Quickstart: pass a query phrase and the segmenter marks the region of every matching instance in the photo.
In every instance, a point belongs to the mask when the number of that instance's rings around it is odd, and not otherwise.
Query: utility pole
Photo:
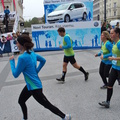
[[[106,23],[106,0],[104,0],[104,20]]]

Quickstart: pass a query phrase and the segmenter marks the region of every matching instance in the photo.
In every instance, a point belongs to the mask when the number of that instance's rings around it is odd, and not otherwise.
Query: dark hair
[[[65,29],[62,27],[61,27],[56,31],[65,33]]]
[[[22,35],[28,35],[29,37],[29,32],[23,32]]]
[[[119,34],[120,36],[120,28],[116,28],[115,27],[114,32]]]
[[[115,24],[118,25],[120,23],[118,22]]]
[[[6,8],[9,8],[9,6],[6,6]]]
[[[105,20],[102,25],[102,27],[104,27],[106,23]]]
[[[34,44],[32,43],[32,39],[27,35],[23,35],[19,36],[17,40],[19,43],[20,44],[23,46],[26,51],[30,54],[30,50],[33,48]]]

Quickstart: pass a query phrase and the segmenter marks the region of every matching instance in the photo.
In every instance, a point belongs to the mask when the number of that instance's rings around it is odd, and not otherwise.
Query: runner
[[[63,66],[63,70],[62,77],[60,78],[56,78],[56,80],[64,82],[65,81],[65,77],[67,70],[67,66],[69,62],[71,63],[73,67],[81,71],[81,73],[82,71],[85,77],[85,81],[89,80],[88,79],[89,73],[84,70],[83,67],[78,65],[74,57],[75,56],[72,45],[72,40],[70,36],[68,36],[70,35],[66,33],[64,28],[62,27],[61,26],[58,30],[59,35],[62,37],[64,37],[63,40],[63,47],[62,45],[58,46],[62,49],[64,49],[64,53]]]
[[[62,118],[62,120],[71,120],[71,115],[67,114],[66,115],[62,112],[56,107],[51,104],[47,99],[43,93],[42,88],[42,84],[39,78],[38,74],[40,70],[41,70],[44,65],[46,61],[43,57],[37,54],[36,54],[32,51],[31,50],[34,45],[32,42],[32,41],[28,35],[23,35],[19,37],[18,37],[17,41],[17,45],[19,49],[20,51],[21,49],[22,54],[19,56],[17,65],[15,68],[15,63],[14,56],[12,56],[8,59],[10,59],[10,63],[13,76],[16,78],[21,74],[21,71],[23,74],[26,82],[26,86],[23,89],[19,97],[18,103],[20,104],[23,114],[23,120],[27,120],[28,119],[27,110],[26,102],[32,95],[35,100],[46,108],[48,109],[55,114]],[[39,61],[40,62],[37,68],[37,61]]]
[[[114,28],[116,29],[112,29],[110,33],[111,37],[111,38],[114,42],[115,44],[113,45],[112,52],[112,57],[108,57],[110,58],[108,59],[112,61],[112,69],[109,76],[109,79],[107,91],[107,97],[106,101],[105,101],[98,104],[107,108],[111,107],[110,106],[110,102],[113,92],[113,88],[114,84],[117,79],[120,79],[120,40],[119,38],[120,34],[120,29],[118,28]]]
[[[104,85],[101,87],[99,88],[103,89],[107,89],[108,82],[107,81],[107,77],[109,77],[109,72],[112,65],[112,63],[109,59],[108,61],[108,57],[112,56],[112,46],[113,46],[111,42],[111,39],[108,32],[107,31],[103,31],[101,35],[102,45],[101,50],[97,55],[96,53],[95,57],[100,56],[101,60],[101,61],[99,69],[99,73],[103,81]]]

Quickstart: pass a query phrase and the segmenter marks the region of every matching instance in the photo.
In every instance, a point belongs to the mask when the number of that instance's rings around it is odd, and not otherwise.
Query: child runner
[[[81,73],[82,71],[85,77],[85,81],[88,80],[89,73],[84,70],[83,67],[78,65],[74,57],[75,56],[74,53],[72,45],[72,40],[70,36],[68,36],[70,35],[66,33],[64,28],[62,27],[61,27],[57,30],[58,32],[58,33],[62,38],[63,36],[63,47],[62,45],[58,46],[62,49],[64,49],[64,53],[63,66],[63,70],[62,77],[60,78],[56,78],[56,80],[64,82],[65,81],[65,77],[67,70],[67,66],[69,62],[71,63],[73,67],[81,71]]]
[[[56,107],[51,104],[47,99],[43,93],[42,88],[42,84],[40,79],[38,75],[39,71],[41,70],[44,65],[46,61],[43,57],[37,54],[36,54],[32,51],[31,50],[34,45],[32,42],[32,41],[28,35],[21,35],[23,36],[19,36],[17,40],[17,45],[19,49],[20,51],[21,49],[22,54],[19,56],[17,65],[15,68],[15,63],[14,56],[12,56],[9,58],[12,72],[13,75],[16,79],[21,73],[22,72],[23,74],[25,79],[26,85],[23,89],[19,97],[18,103],[20,104],[23,114],[23,120],[27,120],[28,119],[27,110],[26,101],[32,96],[33,96],[35,100],[46,108],[48,109],[55,114],[62,118],[62,120],[71,120],[71,115],[68,114],[66,115],[62,112]],[[39,61],[40,62],[37,68],[37,61]]]
[[[112,52],[112,57],[108,57],[110,58],[108,59],[112,61],[112,69],[109,76],[109,79],[107,91],[107,97],[106,101],[104,101],[98,104],[107,108],[111,107],[110,106],[110,102],[113,92],[113,88],[114,84],[117,79],[119,80],[120,78],[120,38],[119,40],[120,33],[120,29],[118,28],[114,28],[116,29],[112,29],[110,33],[111,38],[112,42],[113,40],[115,44],[113,45]]]
[[[108,82],[107,81],[107,77],[109,76],[109,72],[112,65],[112,62],[107,58],[111,56],[112,56],[112,46],[114,45],[112,45],[110,36],[108,32],[107,31],[103,31],[101,35],[102,45],[101,50],[97,55],[96,53],[95,57],[100,56],[101,60],[101,61],[99,69],[99,73],[101,77],[104,84],[101,88],[100,86],[101,89],[106,89],[107,87]]]

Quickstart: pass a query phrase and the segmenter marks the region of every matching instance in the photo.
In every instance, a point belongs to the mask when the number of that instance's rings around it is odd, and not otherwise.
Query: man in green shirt
[[[67,70],[67,66],[69,62],[71,63],[73,67],[81,71],[81,73],[82,71],[85,77],[85,81],[89,80],[88,79],[89,73],[84,70],[83,67],[78,65],[74,57],[75,55],[73,49],[71,36],[70,38],[69,34],[66,34],[65,29],[62,27],[61,27],[57,30],[58,32],[58,33],[62,38],[63,36],[63,47],[62,45],[58,46],[62,49],[64,49],[64,53],[63,66],[63,70],[62,77],[60,78],[56,78],[56,80],[64,82],[65,81],[65,77]]]

